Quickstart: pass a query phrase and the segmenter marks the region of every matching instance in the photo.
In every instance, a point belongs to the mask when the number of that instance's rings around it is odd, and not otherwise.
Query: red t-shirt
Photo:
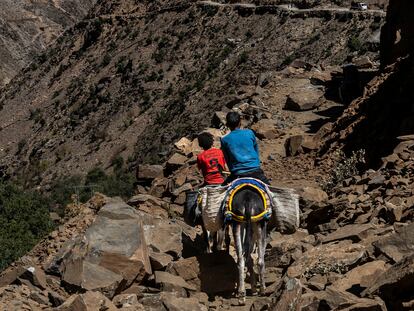
[[[220,171],[225,168],[225,160],[223,152],[219,149],[215,148],[211,148],[211,149],[204,151],[198,155],[197,160],[198,167],[201,171],[204,177],[205,184],[221,184],[225,181]]]

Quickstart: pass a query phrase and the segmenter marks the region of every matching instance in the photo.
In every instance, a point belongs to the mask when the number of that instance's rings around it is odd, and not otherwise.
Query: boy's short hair
[[[238,127],[240,123],[241,118],[239,113],[234,111],[231,111],[227,113],[226,117],[226,121],[227,125],[230,129],[234,129]]]
[[[205,150],[206,150],[210,149],[213,145],[214,141],[214,139],[213,135],[207,132],[204,132],[198,135],[198,142],[199,146]]]

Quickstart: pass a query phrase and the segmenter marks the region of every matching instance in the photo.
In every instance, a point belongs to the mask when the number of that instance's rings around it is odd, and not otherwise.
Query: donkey
[[[234,196],[232,206],[232,211],[236,214],[245,217],[245,222],[241,222],[233,221],[232,228],[235,244],[237,256],[239,276],[238,287],[238,296],[240,304],[245,304],[246,295],[245,282],[245,265],[246,263],[250,276],[251,289],[252,294],[256,294],[256,276],[254,270],[254,263],[252,254],[255,244],[257,244],[259,272],[260,294],[264,296],[265,290],[265,282],[264,278],[265,270],[265,266],[264,257],[266,244],[267,226],[267,220],[263,219],[257,222],[251,222],[252,215],[259,215],[264,209],[264,203],[259,193],[254,188],[246,187],[238,191]]]

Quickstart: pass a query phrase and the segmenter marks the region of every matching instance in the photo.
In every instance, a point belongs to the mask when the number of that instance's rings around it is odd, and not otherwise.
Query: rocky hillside
[[[96,1],[92,0],[81,1],[77,0],[39,1],[17,0],[5,0],[0,3],[0,86],[7,83],[22,69],[32,62],[38,54],[46,49],[48,45],[61,35],[64,29],[73,25],[84,17]]]
[[[375,60],[377,56],[375,39],[382,22],[382,14],[378,12],[309,12],[293,11],[271,6],[260,7],[198,3],[144,2],[106,0],[97,4],[90,17],[65,33],[39,60],[20,74],[0,95],[0,155],[2,171],[12,175],[20,174],[26,176],[42,174],[44,184],[57,176],[83,173],[98,165],[108,169],[116,158],[122,157],[131,168],[137,162],[159,162],[166,158],[174,141],[185,135],[191,135],[209,125],[215,111],[242,101],[270,101],[260,86],[263,77],[282,69],[298,58],[317,65],[343,64],[350,55],[368,54]]]
[[[291,236],[270,231],[267,241],[265,260],[266,268],[265,282],[267,286],[264,296],[247,296],[246,305],[240,306],[234,295],[237,281],[237,270],[233,245],[228,255],[225,251],[205,255],[199,229],[190,227],[182,221],[185,192],[198,184],[201,180],[192,156],[198,149],[194,143],[183,137],[176,146],[177,152],[163,165],[142,165],[139,170],[137,194],[126,203],[118,198],[109,198],[97,193],[86,205],[75,201],[67,207],[67,215],[73,216],[49,235],[30,252],[0,274],[0,307],[5,309],[76,310],[92,311],[98,308],[108,310],[158,310],[162,311],[185,310],[350,310],[407,311],[413,308],[414,227],[412,221],[414,214],[413,170],[414,164],[414,136],[399,137],[400,143],[384,161],[381,170],[353,174],[330,187],[329,194],[305,181],[297,189],[301,195],[301,228]],[[263,127],[260,122],[253,122],[259,136],[269,144],[275,143],[275,129],[269,126]],[[335,171],[347,172],[350,167],[346,161],[336,163]],[[210,130],[218,138],[221,134],[219,130]],[[298,170],[303,169],[298,165],[303,158],[296,157]],[[309,144],[303,144],[302,153]]]
[[[199,228],[190,227],[182,221],[185,192],[201,183],[194,156],[199,150],[194,139],[178,136],[168,160],[159,165],[140,165],[135,196],[126,201],[97,194],[84,205],[75,200],[67,208],[65,221],[30,252],[0,274],[0,308],[14,310],[27,309],[54,310],[117,310],[243,310],[318,311],[327,310],[368,311],[408,311],[414,309],[414,140],[412,124],[412,54],[379,72],[367,57],[354,58],[353,63],[343,67],[321,67],[297,60],[281,70],[258,74],[251,96],[246,91],[213,113],[212,124],[216,127],[208,129],[217,139],[226,132],[222,125],[224,114],[231,109],[243,114],[243,125],[253,128],[258,138],[264,167],[273,184],[294,187],[300,195],[301,226],[293,235],[284,235],[275,231],[269,233],[266,249],[266,292],[262,297],[249,295],[245,306],[240,306],[234,296],[237,276],[233,246],[228,253],[204,254]],[[407,35],[412,30],[391,25],[393,19],[400,26],[409,14],[406,8],[410,0],[391,1],[385,30],[396,29]],[[414,53],[408,46],[400,55],[391,39],[389,49],[396,57]],[[365,159],[372,169],[358,169]],[[348,91],[360,87],[360,93]]]
[[[334,143],[334,149],[339,145],[343,145],[349,150],[365,149],[371,166],[377,168],[381,166],[382,157],[387,156],[398,143],[397,136],[411,135],[414,129],[412,103],[413,95],[413,65],[414,58],[412,22],[411,14],[413,2],[408,1],[390,1],[386,24],[381,35],[381,52],[382,64],[385,68],[380,75],[371,81],[364,92],[364,96],[353,102],[343,115],[334,125],[328,144]]]

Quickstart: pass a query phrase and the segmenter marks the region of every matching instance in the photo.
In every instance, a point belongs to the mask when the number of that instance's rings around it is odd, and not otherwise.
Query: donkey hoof
[[[245,305],[246,301],[246,293],[244,292],[239,292],[237,296],[239,305]]]
[[[265,296],[266,294],[266,287],[261,287],[260,290],[260,296]]]

